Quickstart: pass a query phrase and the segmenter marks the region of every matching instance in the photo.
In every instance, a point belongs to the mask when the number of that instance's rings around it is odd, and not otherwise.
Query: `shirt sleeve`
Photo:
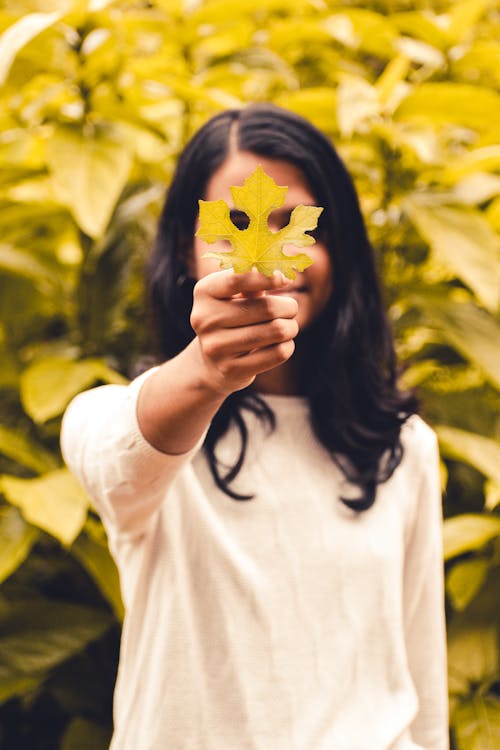
[[[411,728],[413,741],[426,750],[449,750],[446,640],[444,597],[444,572],[442,534],[442,512],[437,439],[434,433],[428,430],[425,448],[422,455],[420,477],[414,516],[407,542],[404,571],[404,611],[405,633],[409,667],[418,697],[419,708]]]
[[[88,493],[102,519],[110,540],[119,536],[129,540],[142,534],[146,531],[153,516],[165,498],[169,488],[183,464],[187,462],[199,448],[203,439],[189,452],[179,455],[169,455],[155,449],[142,435],[136,416],[137,399],[143,382],[157,368],[153,368],[137,378],[129,385],[103,385],[77,395],[69,405],[63,419],[61,431],[61,451],[67,465]]]

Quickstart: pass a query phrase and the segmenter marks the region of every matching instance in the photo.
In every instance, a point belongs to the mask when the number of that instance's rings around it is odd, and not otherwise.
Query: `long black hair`
[[[417,408],[415,396],[397,389],[396,361],[391,330],[385,315],[373,251],[369,241],[353,183],[342,161],[328,139],[304,118],[271,104],[255,104],[243,109],[222,112],[211,119],[196,133],[181,155],[160,218],[158,231],[149,265],[149,288],[161,359],[169,359],[181,352],[195,336],[189,322],[195,281],[189,277],[188,268],[198,210],[198,199],[203,198],[208,181],[233,148],[293,163],[302,171],[318,205],[325,207],[319,223],[322,240],[330,253],[334,275],[334,291],[322,314],[300,335],[300,391],[308,400],[312,426],[317,437],[343,471],[346,478],[357,490],[355,499],[341,498],[349,507],[364,511],[374,503],[377,485],[390,477],[402,459],[401,425]],[[272,429],[275,425],[273,412],[250,386],[228,396],[213,419],[205,440],[204,448],[216,485],[234,499],[247,499],[252,496],[238,494],[229,486],[243,465],[248,437],[243,411],[251,410]],[[238,428],[241,441],[240,456],[233,467],[224,466],[217,460],[216,445],[232,423]]]

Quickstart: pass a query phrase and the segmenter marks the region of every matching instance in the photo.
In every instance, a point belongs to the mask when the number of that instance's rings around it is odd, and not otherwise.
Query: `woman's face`
[[[229,155],[225,162],[215,171],[207,185],[204,199],[208,201],[222,199],[226,201],[230,208],[234,207],[230,187],[242,185],[246,178],[260,165],[269,176],[279,185],[289,187],[283,207],[271,212],[268,223],[271,230],[277,231],[288,223],[291,211],[298,205],[316,205],[315,198],[301,170],[294,165],[286,161],[259,156],[247,151],[235,151]],[[284,246],[283,251],[287,254],[293,255],[299,252],[304,252],[311,257],[314,263],[302,272],[298,272],[294,281],[273,294],[282,294],[293,297],[297,300],[299,308],[297,319],[300,328],[304,329],[318,317],[325,307],[332,293],[332,267],[330,255],[325,245],[320,241],[313,245],[300,249],[292,245]],[[229,249],[229,242],[222,241],[209,245],[199,238],[195,237],[194,242],[191,273],[197,280],[211,273],[221,269],[218,259],[201,257],[208,251]]]

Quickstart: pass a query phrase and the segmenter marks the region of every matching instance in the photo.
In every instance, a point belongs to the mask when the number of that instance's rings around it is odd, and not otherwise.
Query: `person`
[[[370,245],[352,180],[329,140],[304,118],[270,104],[255,104],[215,115],[194,136],[181,155],[166,198],[149,267],[149,286],[158,335],[159,363],[125,385],[102,385],[75,397],[64,415],[61,440],[64,459],[88,492],[102,518],[119,572],[126,611],[115,694],[113,750],[446,750],[448,737],[440,491],[436,437],[417,413],[416,397],[399,389],[394,349]],[[230,186],[241,185],[258,166],[288,190],[284,206],[269,216],[272,231],[284,226],[296,204],[324,207],[309,254],[314,263],[292,281],[277,272],[270,276],[221,270],[217,259],[204,257],[213,248],[195,236],[199,199],[228,201],[235,226],[244,230],[249,218],[232,204]],[[227,242],[219,241],[214,248],[227,251]]]

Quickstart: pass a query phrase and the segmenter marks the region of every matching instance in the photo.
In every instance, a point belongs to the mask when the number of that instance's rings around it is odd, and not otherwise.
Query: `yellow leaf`
[[[465,36],[470,35],[479,20],[484,14],[490,4],[490,0],[461,0],[461,2],[457,2],[451,5],[449,16],[450,23],[447,32],[448,37],[453,43],[457,44],[461,42]]]
[[[410,61],[405,54],[399,54],[389,62],[383,72],[379,77],[375,85],[381,103],[386,104],[396,88],[406,77],[410,68]]]
[[[423,238],[427,240],[436,258],[443,263],[471,288],[485,307],[494,313],[500,308],[500,240],[480,212],[441,205],[426,204],[416,195],[407,198],[404,202],[405,210]]]
[[[195,235],[210,244],[220,240],[230,241],[233,250],[208,252],[204,257],[213,257],[220,260],[222,269],[233,268],[236,273],[248,272],[253,268],[270,277],[275,270],[279,270],[289,279],[295,279],[295,270],[302,271],[312,263],[311,257],[303,253],[292,256],[286,255],[282,252],[283,245],[292,244],[299,247],[314,244],[315,240],[307,231],[313,230],[322,211],[322,207],[298,205],[292,212],[289,224],[275,233],[269,229],[267,219],[272,210],[283,206],[288,187],[279,187],[264,171],[260,165],[245,181],[243,187],[230,187],[235,207],[249,215],[249,226],[245,229],[239,229],[231,222],[229,205],[224,201],[199,201],[200,211],[200,226]]]
[[[78,361],[74,361],[61,356],[49,356],[37,360],[22,372],[21,379],[21,399],[24,409],[35,422],[42,423],[60,415],[74,396],[81,391],[100,381],[107,383],[127,383],[126,379],[106,365],[104,361],[94,358]]]
[[[55,470],[35,479],[22,479],[17,477],[4,475],[0,479],[0,489],[11,504],[17,506],[21,511],[26,521],[46,531],[58,539],[63,544],[68,545],[72,544],[80,532],[85,522],[88,506],[88,498],[81,487],[67,469],[63,468]]]
[[[57,11],[52,13],[32,13],[23,16],[17,21],[7,28],[0,37],[0,85],[4,84],[8,76],[11,67],[17,55],[23,47],[31,41],[39,34],[61,18],[61,12]]]
[[[107,227],[120,195],[128,179],[133,159],[133,148],[126,136],[126,130],[115,126],[107,131],[103,129],[90,134],[75,128],[58,126],[47,144],[47,157],[52,183],[59,200],[71,211],[79,227],[91,237],[95,239],[102,237]]]

